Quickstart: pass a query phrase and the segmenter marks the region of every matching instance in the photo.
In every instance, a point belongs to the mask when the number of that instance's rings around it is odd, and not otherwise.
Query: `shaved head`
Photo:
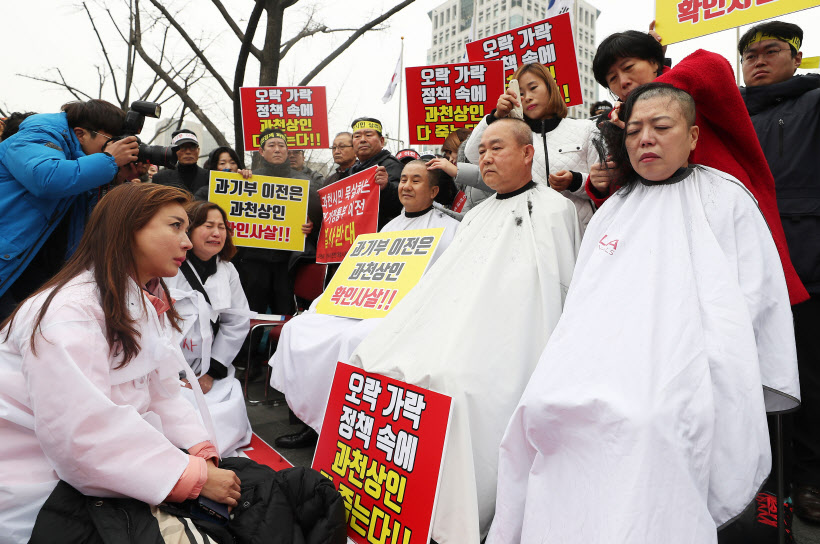
[[[645,100],[656,98],[664,98],[669,100],[670,104],[675,103],[679,108],[689,128],[695,124],[696,114],[696,108],[695,103],[691,95],[684,91],[671,86],[660,86],[650,88],[636,96],[632,104],[633,108],[635,103]]]
[[[492,125],[503,126],[505,129],[510,130],[515,141],[521,146],[533,144],[533,133],[529,126],[523,120],[507,117],[496,120]]]

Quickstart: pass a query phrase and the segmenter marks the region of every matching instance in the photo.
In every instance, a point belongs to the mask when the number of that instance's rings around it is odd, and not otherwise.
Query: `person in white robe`
[[[198,378],[209,411],[212,417],[221,457],[237,456],[239,449],[249,444],[252,434],[240,382],[235,377],[235,368],[232,363],[248,334],[251,312],[237,272],[230,260],[236,252],[226,225],[226,214],[218,205],[205,201],[196,201],[186,206],[190,222],[189,236],[193,245],[177,275],[167,282],[177,310],[184,320],[179,340],[184,356]],[[196,406],[193,390],[187,387],[182,394]]]
[[[347,357],[381,320],[381,318],[361,319],[348,318],[315,313],[316,300],[308,311],[294,318],[284,325],[276,351],[270,360],[271,372],[271,386],[285,394],[288,405],[295,416],[316,432],[320,432],[337,362],[347,362]],[[459,221],[432,207],[438,194],[441,177],[445,175],[441,170],[428,170],[424,161],[411,161],[403,169],[398,191],[403,208],[401,214],[384,226],[380,232],[441,228],[445,229],[429,265],[428,270],[449,246],[459,225]],[[306,433],[304,428],[297,433],[280,437],[276,444],[282,447],[297,447],[308,439],[315,440],[315,433]]]
[[[546,186],[532,181],[533,139],[529,127],[521,120],[503,119],[491,124],[482,135],[479,167],[484,181],[498,193],[467,212],[450,247],[407,297],[375,328],[350,357],[350,364],[453,397],[453,407],[433,521],[432,538],[440,544],[479,542],[488,529],[494,512],[498,450],[505,427],[561,313],[581,237],[575,208],[572,202]]]
[[[194,408],[180,395],[179,372],[188,368],[170,330],[178,319],[159,277],[174,276],[190,245],[186,234],[185,193],[162,185],[125,183],[111,190],[95,207],[76,252],[61,271],[15,310],[0,333],[0,543],[28,543],[39,510],[61,479],[83,494],[104,497],[131,497],[155,506],[166,500],[177,502],[201,496],[235,507],[240,496],[240,481],[233,472],[217,468],[218,454],[205,428],[198,420]]]
[[[734,177],[708,167],[688,164],[688,156],[698,143],[694,101],[687,93],[663,83],[651,83],[632,92],[619,115],[627,125],[618,142],[608,141],[614,156],[621,153],[626,184],[599,209],[587,228],[563,314],[514,413],[501,446],[496,516],[486,543],[547,542],[705,544],[717,542],[717,529],[741,514],[769,475],[772,461],[765,413],[795,409],[800,400],[790,304],[782,267],[770,231],[751,193]]]

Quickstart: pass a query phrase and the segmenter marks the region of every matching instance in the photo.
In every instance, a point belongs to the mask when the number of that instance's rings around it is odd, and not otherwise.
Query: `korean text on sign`
[[[271,128],[280,129],[288,134],[288,147],[295,149],[326,149],[329,145],[326,96],[325,87],[242,87],[240,91],[243,131],[245,151],[256,151],[259,147],[259,136],[264,131]]]
[[[444,228],[368,234],[358,236],[316,307],[318,313],[357,318],[383,317],[413,288],[425,271],[435,251]]]
[[[299,251],[304,251],[305,238],[301,231],[301,225],[306,222],[309,181],[256,175],[247,181],[239,174],[212,171],[209,190],[209,200],[221,206],[228,216],[228,226],[233,230],[233,242],[237,246]]]
[[[662,36],[664,45],[670,44],[780,16],[820,5],[820,0],[656,0],[656,31]]]
[[[369,234],[377,232],[380,192],[374,180],[377,167],[372,168],[340,180],[319,190],[323,213],[323,220],[318,241],[316,260],[319,263],[337,263],[343,260],[358,234]]]
[[[488,113],[492,110],[499,96],[504,91],[503,64],[499,61],[482,62],[406,68],[405,72],[408,101],[408,114],[411,144],[443,144],[446,137],[458,128],[473,128]]]
[[[314,468],[332,481],[344,499],[349,537],[355,542],[363,544],[388,543],[412,544],[429,542],[431,520],[452,401],[449,397],[380,375],[368,373],[346,364],[338,363],[313,464]]]
[[[518,67],[527,64],[539,63],[547,66],[561,91],[568,106],[579,104],[583,102],[569,12],[554,17],[511,30],[483,39],[467,43],[466,48],[470,61],[502,60],[505,78],[509,80]]]

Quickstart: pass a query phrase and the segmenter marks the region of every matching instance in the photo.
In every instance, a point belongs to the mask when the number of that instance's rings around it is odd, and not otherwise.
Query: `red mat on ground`
[[[272,447],[254,433],[251,440],[249,447],[242,452],[253,460],[260,464],[266,465],[277,471],[288,468],[294,467],[290,462]]]

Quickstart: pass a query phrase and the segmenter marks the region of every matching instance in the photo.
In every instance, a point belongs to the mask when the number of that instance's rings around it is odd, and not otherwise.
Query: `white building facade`
[[[465,57],[465,44],[473,39],[479,39],[544,19],[547,12],[548,0],[448,0],[428,13],[432,23],[432,33],[431,46],[427,54],[427,62],[432,65],[462,62]],[[600,11],[584,0],[575,0],[573,22],[574,40],[584,103],[570,108],[569,117],[588,118],[590,105],[599,100],[599,87],[592,74],[592,60],[595,54],[596,24]],[[470,34],[475,14],[474,38]]]

